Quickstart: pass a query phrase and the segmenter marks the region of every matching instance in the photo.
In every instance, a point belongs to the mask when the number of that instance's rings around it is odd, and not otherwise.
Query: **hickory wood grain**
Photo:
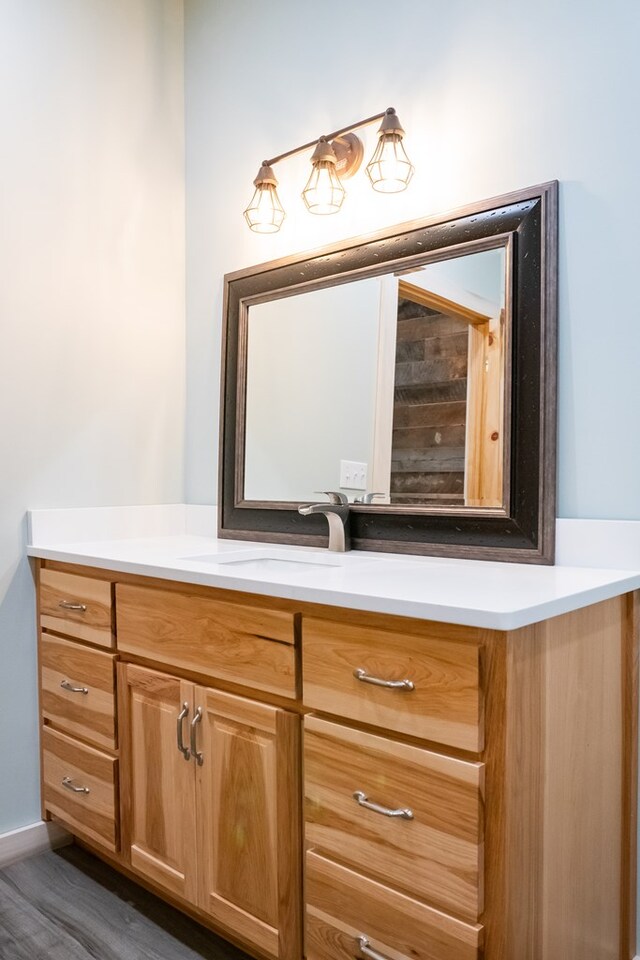
[[[110,749],[116,748],[115,688],[115,666],[114,655],[50,635],[43,632],[41,642],[41,702],[43,715],[48,721],[81,738]],[[69,682],[72,686],[87,689],[87,693],[72,692],[60,686],[63,681]]]
[[[118,651],[148,658],[176,669],[184,668],[287,697],[296,697],[296,656],[294,648],[294,616],[278,610],[232,604],[199,595],[118,584],[116,588],[118,615]]]
[[[48,812],[60,818],[72,831],[97,842],[113,852],[118,846],[116,794],[117,786],[117,761],[103,753],[45,726],[42,730],[43,752],[44,807]],[[74,785],[89,787],[89,793],[73,793],[62,785],[65,777],[70,777]]]
[[[418,901],[309,850],[306,856],[305,884],[306,896],[306,960],[350,960],[359,955],[356,938],[365,934],[374,949],[402,960],[476,960],[482,941],[482,926],[475,924],[467,924],[423,904]]]
[[[195,780],[192,761],[186,761],[177,748],[176,720],[184,702],[192,707],[183,725],[185,744],[189,743],[188,724],[193,717],[193,685],[174,677],[128,664],[118,664],[121,710],[121,736],[123,853],[136,871],[187,901],[197,902],[195,799]]]
[[[40,623],[43,628],[57,632],[105,647],[113,647],[115,643],[113,624],[112,587],[107,582],[43,567],[40,571],[39,584],[39,601]],[[76,611],[61,607],[60,603],[74,603],[84,605],[87,609]]]
[[[620,951],[622,957],[631,956],[634,952],[636,941],[637,870],[638,864],[637,846],[638,824],[638,709],[640,610],[640,592],[625,595],[622,676],[623,740],[623,787],[622,818],[623,829],[621,886],[622,896],[622,907]]]
[[[633,605],[628,597],[620,597],[500,636],[486,643],[483,668],[487,685],[486,720],[491,732],[483,758],[486,764],[486,814],[485,825],[486,872],[485,923],[485,960],[629,960],[633,954],[629,932],[635,912],[628,846],[632,819],[630,773],[635,767],[637,747],[635,723],[624,716],[636,681],[626,673],[637,657],[637,633],[629,620]]]
[[[545,650],[544,696],[545,774],[542,802],[544,821],[542,857],[542,880],[544,891],[541,906],[545,920],[540,936],[543,960],[619,960],[623,889],[621,889],[623,824],[622,713],[623,620],[624,600],[620,597],[541,625],[540,638]],[[580,810],[580,829],[576,829],[576,810]]]
[[[119,664],[122,735],[122,799],[124,852],[133,870],[179,899],[187,901],[222,928],[265,955],[285,960],[299,960],[301,938],[299,754],[299,719],[285,710],[183,681],[175,677],[130,664]],[[183,758],[177,747],[176,717],[186,702],[190,713],[183,723],[185,744],[190,742],[189,725],[200,706],[203,718],[197,728],[195,746],[203,757],[202,766]]]
[[[199,907],[250,944],[281,960],[299,960],[301,953],[300,907],[301,890],[299,833],[300,823],[298,784],[298,718],[281,709],[198,686],[194,700],[204,711],[199,743],[204,763],[196,767],[199,883]]]
[[[303,617],[303,700],[306,707],[348,717],[357,721],[472,751],[478,751],[482,746],[481,697],[479,677],[479,632],[434,624],[432,636],[414,636],[404,633],[360,627],[353,624]],[[386,680],[410,679],[416,686],[412,691],[384,688],[359,681],[353,676],[357,668],[365,669],[367,673]],[[449,638],[464,638],[468,643]]]
[[[477,650],[481,724],[486,727],[486,743],[478,758],[485,766],[485,909],[479,921],[484,925],[483,960],[557,960],[557,950],[570,959],[629,960],[635,913],[633,887],[634,788],[637,741],[637,597],[628,596],[508,634],[462,628],[346,610],[338,612],[344,628],[387,634],[399,652],[414,640],[425,648],[434,637],[461,649],[471,645]],[[351,926],[321,908],[320,937],[333,960],[342,959]],[[330,625],[336,621],[336,608],[263,599],[265,607],[306,615]],[[192,588],[202,598],[246,599],[242,595],[205,588]],[[375,884],[393,893],[385,880],[375,880],[363,870],[349,870],[365,884]],[[391,729],[380,718],[361,721],[343,714],[349,720],[377,725],[383,740]],[[142,578],[99,571],[105,581],[121,578],[135,585]],[[413,732],[393,732],[394,743],[404,740],[419,746]],[[389,944],[389,957],[402,959],[404,946]],[[191,910],[186,901],[165,888],[165,895]],[[212,922],[200,908],[192,907],[203,922]],[[213,924],[233,938],[233,931],[219,922]],[[91,839],[105,857],[105,842]],[[170,590],[184,594],[185,586],[175,584]],[[441,739],[445,755],[453,746]],[[126,793],[123,789],[121,809],[126,810]],[[252,952],[267,955],[253,943]],[[323,651],[325,660],[331,656],[330,646]],[[452,922],[456,910],[444,912]],[[376,947],[388,943],[381,935]],[[68,823],[68,814],[55,814]],[[76,832],[87,839],[80,824]],[[413,889],[402,896],[416,897]]]
[[[482,909],[482,861],[483,851],[481,798],[483,786],[483,765],[451,758],[310,716],[305,718],[304,747],[305,790],[305,834],[307,846],[347,864],[362,873],[475,923]],[[360,806],[352,795],[361,790],[371,801],[391,809],[410,808],[414,819],[390,818]]]

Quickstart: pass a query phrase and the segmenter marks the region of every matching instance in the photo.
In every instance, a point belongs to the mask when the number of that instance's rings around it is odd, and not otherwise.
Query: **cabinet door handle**
[[[181,710],[177,718],[177,745],[178,749],[181,753],[186,761],[189,761],[190,757],[190,749],[184,745],[183,736],[183,720],[188,716],[189,710],[189,706],[187,702],[184,702]]]
[[[358,668],[354,670],[353,675],[359,681],[370,684],[387,688],[411,691],[415,689],[414,683],[410,679],[396,680],[386,680],[369,675],[363,668]]]
[[[89,794],[90,790],[87,786],[78,786],[74,785],[72,780],[69,776],[62,778],[62,785],[67,789],[75,793]]]
[[[84,604],[70,601],[62,600],[59,603],[59,607],[66,610],[77,611],[82,612],[86,612],[87,608],[88,607]]]
[[[89,693],[89,689],[86,687],[78,687],[74,686],[69,680],[63,679],[60,684],[60,687],[70,692],[75,693],[86,695]]]
[[[353,797],[359,805],[384,816],[412,820],[414,817],[413,811],[409,808],[401,808],[395,809],[387,808],[369,800],[364,791],[357,791],[353,793]]]
[[[366,936],[358,936],[356,939],[361,955],[370,960],[390,960],[387,957],[374,949],[370,947],[370,942]]]
[[[203,765],[203,754],[197,750],[196,740],[197,738],[197,725],[202,721],[202,708],[198,706],[194,717],[190,725],[190,749],[191,755],[196,761],[198,765]]]

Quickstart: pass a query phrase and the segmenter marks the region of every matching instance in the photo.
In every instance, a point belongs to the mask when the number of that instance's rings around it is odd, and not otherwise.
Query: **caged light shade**
[[[306,185],[302,193],[302,197],[308,210],[312,213],[323,215],[332,214],[339,211],[345,196],[345,191],[336,172],[336,155],[331,145],[323,136],[318,142],[311,159],[313,169]]]
[[[318,215],[335,214],[341,209],[345,196],[342,180],[353,176],[360,168],[364,151],[363,143],[354,130],[380,121],[378,144],[366,171],[374,190],[385,193],[394,193],[405,189],[412,177],[414,168],[405,151],[403,143],[404,131],[393,108],[340,128],[327,135],[285,151],[263,163],[254,182],[255,190],[251,202],[243,214],[248,226],[257,233],[276,233],[280,228],[286,215],[277,194],[277,181],[272,167],[279,162],[313,148],[311,173],[301,195],[308,211]]]
[[[279,230],[285,217],[285,213],[277,194],[277,180],[272,168],[264,162],[254,181],[256,189],[248,207],[244,212],[246,222],[253,231],[259,233],[273,233]]]
[[[379,140],[373,156],[366,169],[373,188],[378,192],[389,193],[399,192],[405,189],[413,176],[414,168],[407,155],[403,143],[404,131],[393,108],[388,108],[379,129]]]

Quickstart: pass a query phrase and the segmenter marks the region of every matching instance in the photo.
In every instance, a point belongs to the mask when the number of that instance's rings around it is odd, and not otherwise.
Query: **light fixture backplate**
[[[355,133],[351,133],[342,134],[331,141],[331,145],[336,155],[337,160],[336,165],[336,171],[340,179],[347,179],[353,176],[358,170],[361,165],[364,154],[364,146],[362,141]]]

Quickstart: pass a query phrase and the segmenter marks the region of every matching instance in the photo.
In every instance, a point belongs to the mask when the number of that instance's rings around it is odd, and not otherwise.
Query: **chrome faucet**
[[[329,539],[328,550],[338,552],[344,552],[350,549],[349,516],[349,506],[347,498],[344,494],[333,491],[322,491],[329,499],[330,503],[314,503],[299,507],[298,512],[304,516],[319,514],[324,514],[329,524]]]
[[[388,495],[383,492],[367,492],[361,496],[354,499],[354,503],[359,504],[372,504],[375,497],[384,497]]]

